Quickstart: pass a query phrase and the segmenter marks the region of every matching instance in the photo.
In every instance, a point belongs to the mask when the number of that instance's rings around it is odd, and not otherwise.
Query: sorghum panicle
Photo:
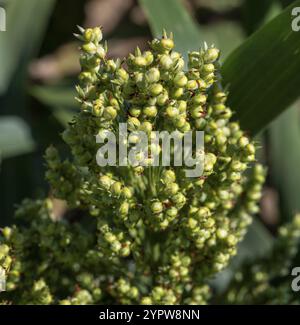
[[[255,162],[255,145],[240,128],[238,123],[231,121],[232,112],[226,104],[227,95],[222,89],[220,75],[219,50],[214,47],[207,47],[190,53],[186,64],[181,54],[175,51],[173,38],[165,33],[161,39],[153,39],[148,50],[143,52],[138,48],[124,60],[112,60],[107,57],[107,45],[102,43],[102,33],[100,28],[83,30],[77,37],[82,41],[80,61],[82,70],[79,76],[80,83],[77,87],[77,98],[82,108],[63,133],[63,139],[70,147],[72,158],[63,160],[54,146],[49,147],[45,155],[48,168],[46,176],[56,197],[67,201],[69,208],[81,210],[85,221],[70,224],[67,220],[53,221],[51,201],[25,201],[16,213],[27,226],[3,229],[0,250],[0,262],[7,275],[7,290],[4,301],[16,303],[35,303],[88,304],[92,303],[153,304],[206,304],[210,296],[208,281],[212,276],[226,267],[237,251],[237,245],[243,238],[252,216],[257,210],[265,175],[265,169]],[[99,147],[94,138],[106,129],[117,133],[120,122],[128,124],[129,132],[144,131],[151,137],[151,131],[179,131],[183,135],[189,130],[205,132],[205,151],[204,174],[198,178],[186,178],[183,167],[156,167],[150,166],[99,167],[96,162],[96,154]],[[150,148],[160,153],[161,149],[158,145]],[[251,172],[245,171],[252,166]]]

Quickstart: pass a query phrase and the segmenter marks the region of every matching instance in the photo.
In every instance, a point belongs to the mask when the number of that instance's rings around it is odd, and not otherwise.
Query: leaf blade
[[[202,40],[196,23],[189,15],[181,1],[175,0],[139,0],[140,3],[148,18],[153,35],[157,37],[160,37],[164,28],[168,32],[173,32],[177,50],[184,54],[186,56],[188,50],[198,49]]]
[[[300,74],[296,72],[300,70],[300,52],[300,34],[292,31],[290,14],[291,10],[294,6],[300,5],[300,1],[298,0],[270,22],[251,36],[238,48],[229,56],[222,67],[223,83],[229,85],[229,94],[228,103],[231,108],[236,111],[235,117],[240,120],[242,127],[254,135],[260,131],[271,121],[275,118],[293,103],[300,96]]]
[[[45,29],[50,14],[55,3],[55,0],[46,0],[42,1],[36,0],[19,1],[15,0],[11,0],[8,4],[7,9],[7,25],[6,32],[0,33],[0,60],[1,64],[0,69],[0,94],[3,94],[7,89],[14,73],[22,56],[29,56],[36,48]],[[36,11],[38,13],[33,20],[32,16]]]
[[[139,1],[147,16],[153,36],[160,37],[164,28],[167,32],[173,32],[176,50],[182,53],[186,60],[188,51],[197,50],[204,45],[204,40],[208,44],[214,44],[220,48],[222,52],[222,58],[225,58],[230,51],[241,43],[243,36],[242,28],[238,24],[231,22],[219,22],[205,26],[199,27],[197,23],[189,13],[180,0],[139,0]]]

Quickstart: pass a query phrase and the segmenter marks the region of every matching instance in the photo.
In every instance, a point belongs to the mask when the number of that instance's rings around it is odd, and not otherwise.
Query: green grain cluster
[[[161,39],[153,39],[148,51],[142,52],[138,49],[123,60],[110,60],[107,55],[107,45],[102,43],[102,33],[100,28],[80,30],[82,71],[79,76],[80,83],[77,88],[81,111],[74,118],[62,135],[70,150],[70,158],[64,159],[52,145],[46,152],[47,171],[46,176],[55,197],[65,200],[69,208],[78,212],[80,218],[71,222],[66,218],[54,220],[51,199],[35,201],[25,200],[15,213],[22,225],[3,229],[0,241],[0,264],[7,276],[7,291],[0,296],[4,303],[56,304],[205,304],[210,300],[211,292],[208,282],[218,272],[225,268],[237,251],[237,245],[243,238],[254,214],[258,212],[258,206],[265,177],[265,169],[255,162],[255,145],[240,128],[238,123],[231,121],[232,111],[226,105],[226,94],[221,86],[219,50],[205,45],[199,52],[191,52],[185,64],[181,54],[175,51],[172,36],[165,33]],[[99,167],[95,161],[98,148],[95,136],[107,130],[117,132],[119,123],[127,123],[129,132],[145,131],[151,140],[151,131],[178,131],[183,135],[188,131],[205,131],[205,150],[204,173],[200,178],[187,178],[183,167],[151,167],[151,153],[161,151],[160,145],[152,146],[149,152],[149,164],[119,167]],[[232,291],[228,297],[229,301],[238,297],[238,292]]]

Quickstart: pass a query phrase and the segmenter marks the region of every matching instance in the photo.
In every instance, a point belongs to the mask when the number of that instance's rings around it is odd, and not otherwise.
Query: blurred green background
[[[0,6],[7,10],[7,32],[0,32],[0,226],[12,223],[15,206],[27,197],[36,198],[51,194],[44,178],[43,154],[48,144],[54,144],[64,151],[64,145],[59,135],[78,108],[74,99],[74,87],[79,69],[78,46],[72,34],[76,31],[76,25],[87,27],[101,25],[108,44],[110,57],[124,57],[138,45],[143,50],[153,35],[159,35],[163,28],[174,32],[177,49],[186,54],[188,50],[197,49],[205,42],[219,46],[224,64],[225,84],[236,71],[248,75],[247,67],[252,71],[251,64],[268,46],[268,40],[273,42],[282,30],[279,19],[257,38],[251,38],[244,48],[249,50],[242,67],[232,65],[236,55],[228,57],[230,53],[264,25],[278,15],[293,1],[275,0],[87,0],[66,0],[62,1],[48,0],[10,0],[0,2]],[[270,71],[274,68],[273,74],[258,68],[253,70],[256,80],[249,78],[241,83],[238,77],[232,81],[242,88],[248,88],[250,83],[258,86],[240,109],[238,95],[230,97],[230,102],[242,117],[242,125],[252,131],[261,143],[259,159],[268,166],[269,172],[261,205],[261,211],[242,246],[240,255],[260,254],[269,248],[278,225],[289,220],[294,213],[300,210],[300,151],[299,104],[295,100],[300,94],[300,81],[295,71],[299,66],[299,59],[294,62],[283,62],[281,53],[277,53],[276,49],[283,45],[270,50]],[[284,81],[283,77],[289,78],[288,71],[296,78],[280,92],[276,91]],[[263,87],[278,77],[279,83],[274,82],[270,88]],[[299,53],[289,44],[294,56]],[[261,100],[257,107],[253,100]],[[247,103],[254,109],[247,111]],[[269,90],[269,99],[264,95]],[[57,201],[57,210],[62,208]],[[282,100],[278,101],[277,92]],[[254,41],[256,47],[251,47]],[[265,111],[259,109],[265,107]]]

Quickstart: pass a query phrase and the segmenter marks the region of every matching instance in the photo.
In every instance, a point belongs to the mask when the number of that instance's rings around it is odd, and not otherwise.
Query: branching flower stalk
[[[7,277],[7,291],[1,294],[2,303],[67,304],[204,304],[209,301],[211,292],[207,281],[227,266],[232,256],[236,254],[238,244],[244,237],[252,215],[258,212],[258,205],[265,176],[265,169],[255,162],[255,146],[240,128],[238,123],[231,121],[232,111],[226,105],[227,94],[222,90],[218,49],[206,46],[198,52],[189,53],[187,68],[181,54],[174,50],[173,36],[164,33],[163,38],[151,41],[149,50],[142,52],[138,48],[124,60],[112,60],[107,58],[107,45],[102,43],[101,28],[85,29],[80,28],[81,54],[80,61],[82,68],[77,89],[81,110],[63,133],[63,138],[70,148],[72,158],[62,159],[54,146],[48,148],[45,155],[48,168],[46,175],[55,197],[65,200],[70,208],[81,211],[82,219],[73,223],[65,219],[54,221],[52,215],[52,203],[50,199],[34,201],[26,200],[20,206],[16,214],[22,226],[3,229],[0,248],[0,264]],[[151,138],[151,131],[180,131],[183,135],[188,131],[205,131],[205,153],[204,174],[198,178],[187,178],[182,167],[151,167],[151,152],[162,150],[158,144],[150,149],[148,166],[99,167],[96,162],[96,154],[99,146],[94,138],[106,129],[117,133],[120,122],[127,123],[129,131],[145,131]]]

